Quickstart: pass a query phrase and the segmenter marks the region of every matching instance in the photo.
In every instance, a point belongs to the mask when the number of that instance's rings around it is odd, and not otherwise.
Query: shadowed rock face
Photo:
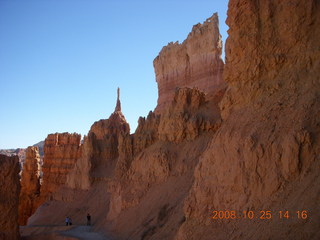
[[[0,214],[0,239],[11,240],[16,240],[20,239],[19,229],[18,222],[18,213],[19,197],[20,189],[19,174],[20,170],[19,163],[19,158],[16,156],[9,157],[4,155],[0,155]]]
[[[45,200],[52,195],[52,193],[56,192],[58,188],[66,183],[67,175],[71,170],[74,166],[76,162],[81,156],[82,149],[80,145],[81,135],[76,133],[72,134],[66,133],[58,133],[54,134],[49,134],[45,141],[43,165],[42,169],[43,173],[43,182],[41,188],[41,198]]]
[[[225,84],[222,78],[223,68],[223,62],[221,58],[222,48],[222,43],[219,31],[219,26],[218,15],[216,14],[209,18],[202,24],[198,24],[193,27],[186,40],[182,43],[170,43],[162,49],[158,56],[154,59],[154,64],[156,79],[158,86],[158,104],[155,111],[157,114],[162,113],[165,108],[170,104],[174,97],[174,94],[177,87],[187,87],[191,88],[196,87],[205,93],[215,93],[225,87]]]
[[[40,187],[40,157],[38,147],[28,147],[26,150],[26,157],[22,172],[21,179],[21,187],[19,207],[19,225],[26,225],[28,219],[35,211],[38,206],[37,202],[39,201]]]

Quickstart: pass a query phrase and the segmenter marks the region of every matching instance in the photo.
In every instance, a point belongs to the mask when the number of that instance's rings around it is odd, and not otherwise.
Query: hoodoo
[[[28,147],[26,151],[26,156],[25,163],[23,167],[21,179],[21,189],[19,201],[19,225],[26,225],[28,219],[35,211],[38,206],[37,202],[39,201],[40,187],[40,157],[38,147]]]
[[[76,133],[72,134],[66,133],[57,133],[53,134],[49,134],[46,139],[44,147],[43,172],[43,182],[41,188],[41,199],[44,201],[51,198],[52,194],[56,192],[58,188],[65,185],[68,174],[75,164],[80,157],[82,149],[80,144],[81,140],[81,135]]]
[[[91,185],[97,177],[94,173],[99,166],[106,165],[106,171],[112,171],[116,163],[115,159],[119,156],[118,143],[119,145],[119,137],[122,135],[130,134],[130,127],[121,111],[120,90],[118,87],[117,92],[117,98],[115,110],[108,119],[104,119],[96,122],[92,125],[88,135],[84,139],[82,157],[77,162],[73,170],[68,179],[68,186],[72,188],[89,189]]]
[[[198,24],[193,27],[186,40],[179,44],[178,42],[172,43],[172,42],[163,48],[153,62],[158,86],[158,104],[156,108],[156,113],[162,113],[165,109],[173,100],[176,88],[188,87],[191,88],[197,87],[201,91],[207,94],[209,93],[214,94],[223,89],[226,85],[222,77],[224,65],[221,57],[222,51],[222,43],[221,36],[219,32],[219,22],[217,13],[215,13],[202,24]]]

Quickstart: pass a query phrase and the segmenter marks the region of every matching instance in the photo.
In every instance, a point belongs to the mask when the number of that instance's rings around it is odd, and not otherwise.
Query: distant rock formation
[[[0,154],[0,217],[0,239],[7,240],[16,240],[20,239],[18,220],[18,214],[19,196],[20,190],[19,173],[20,171],[19,160],[17,156],[8,157]]]
[[[153,64],[155,69],[156,79],[158,86],[158,104],[155,111],[157,114],[163,112],[166,107],[170,104],[174,97],[176,87],[187,87],[191,88],[196,87],[201,91],[213,94],[220,90],[226,86],[223,80],[222,76],[224,64],[221,58],[222,48],[222,42],[219,30],[219,26],[218,15],[215,13],[202,24],[198,24],[193,27],[186,40],[182,43],[170,43],[162,49],[158,56],[155,59]]]
[[[117,101],[115,110],[108,119],[95,122],[91,127],[87,137],[84,138],[82,157],[77,162],[74,169],[68,178],[68,186],[72,188],[85,189],[89,189],[90,185],[100,176],[92,174],[97,167],[106,166],[105,172],[112,172],[116,163],[116,159],[119,155],[118,147],[120,135],[130,134],[130,127],[121,111],[120,94],[120,90],[118,87]]]
[[[19,200],[19,225],[26,225],[28,219],[35,211],[38,206],[37,202],[40,194],[40,157],[38,147],[28,147],[26,150],[26,159],[23,168],[21,176],[21,190]]]
[[[60,186],[64,186],[67,179],[67,175],[73,168],[78,159],[81,157],[82,152],[82,148],[80,144],[81,140],[81,135],[75,133],[71,134],[67,133],[57,133],[53,134],[49,134],[45,140],[44,151],[44,156],[42,169],[43,173],[43,177],[41,189],[41,197],[43,201],[51,197],[52,193],[56,192]]]
[[[25,163],[26,155],[26,148],[18,148],[16,149],[0,149],[0,154],[1,154],[9,156],[15,156],[15,155],[19,157],[19,161],[21,165],[22,168],[24,163]],[[41,141],[33,145],[34,146],[39,148],[39,151],[41,163],[42,164],[43,155],[44,155],[43,149],[44,145],[44,141]]]

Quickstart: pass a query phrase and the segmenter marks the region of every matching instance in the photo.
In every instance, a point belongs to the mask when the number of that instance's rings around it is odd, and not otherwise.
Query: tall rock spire
[[[118,86],[117,93],[117,101],[116,105],[115,112],[119,112],[117,111],[121,112],[121,108],[120,95],[120,89]]]

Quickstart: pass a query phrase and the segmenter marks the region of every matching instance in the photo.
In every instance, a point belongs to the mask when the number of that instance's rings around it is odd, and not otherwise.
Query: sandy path
[[[101,234],[96,232],[92,232],[92,228],[89,226],[75,226],[69,230],[61,232],[60,231],[60,235],[70,237],[76,238],[80,240],[110,240],[110,239]]]
[[[45,239],[50,240],[112,240],[109,238],[100,233],[92,231],[92,226],[77,225],[71,226],[45,225],[37,226],[26,226],[20,227],[20,232],[23,240],[41,240]]]

